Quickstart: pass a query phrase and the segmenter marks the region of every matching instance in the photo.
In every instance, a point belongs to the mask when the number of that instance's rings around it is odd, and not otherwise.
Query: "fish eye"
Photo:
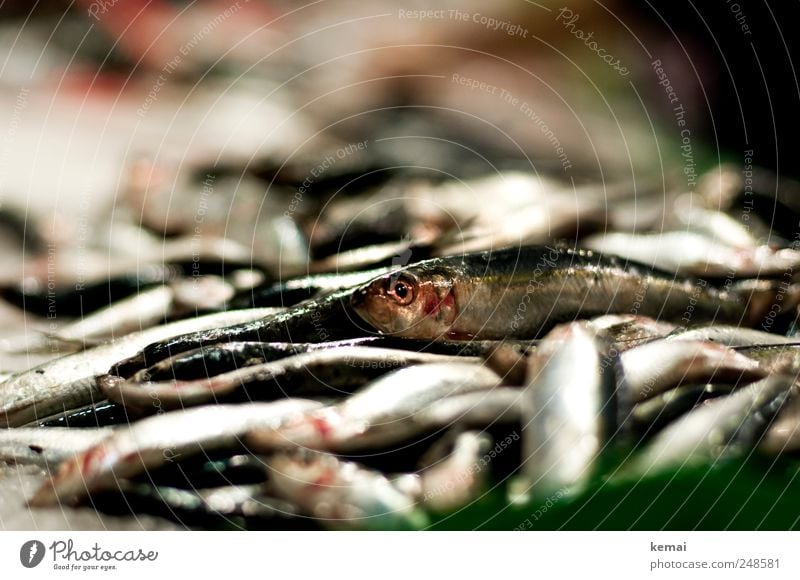
[[[387,292],[388,294],[395,298],[398,303],[402,305],[409,305],[414,299],[414,289],[413,282],[412,282],[402,277],[391,280]]]

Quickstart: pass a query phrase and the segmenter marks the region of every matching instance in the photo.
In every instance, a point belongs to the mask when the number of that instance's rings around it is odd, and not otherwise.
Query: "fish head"
[[[411,267],[382,276],[368,283],[354,292],[351,298],[351,305],[358,315],[382,333],[408,338],[433,339],[447,333],[454,321],[457,313],[452,278],[444,272]]]

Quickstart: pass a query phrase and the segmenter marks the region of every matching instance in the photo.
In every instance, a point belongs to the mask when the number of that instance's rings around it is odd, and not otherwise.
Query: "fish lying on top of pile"
[[[726,213],[688,206],[680,197],[674,231],[663,236],[619,231],[585,237],[580,249],[566,244],[492,246],[500,239],[487,224],[443,243],[402,244],[417,260],[389,265],[383,248],[336,259],[360,266],[341,273],[323,271],[324,258],[307,275],[247,282],[223,293],[237,309],[208,308],[206,315],[149,328],[12,375],[0,385],[0,422],[11,428],[0,433],[0,460],[36,463],[50,470],[52,477],[30,500],[30,506],[91,502],[108,510],[121,503],[200,526],[234,525],[274,528],[396,529],[425,527],[437,514],[450,513],[479,500],[488,489],[506,490],[510,501],[544,497],[564,488],[575,493],[606,477],[624,479],[689,464],[722,462],[754,453],[780,454],[800,452],[800,417],[796,379],[800,371],[800,347],[793,336],[800,292],[792,272],[800,263],[800,252],[746,230]],[[471,251],[453,251],[461,243]]]

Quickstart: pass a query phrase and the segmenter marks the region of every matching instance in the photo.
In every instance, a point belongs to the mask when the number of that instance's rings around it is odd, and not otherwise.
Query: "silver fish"
[[[764,245],[753,248],[734,248],[700,234],[682,231],[646,234],[611,233],[587,238],[583,242],[586,247],[595,251],[618,256],[677,274],[720,277],[729,276],[747,278],[782,274],[800,268],[800,251],[789,249],[778,249]]]
[[[594,473],[597,459],[617,429],[617,398],[618,379],[617,365],[608,348],[588,323],[578,322],[554,328],[540,344],[531,362],[533,366],[523,402],[523,474],[537,496],[548,496],[560,490],[585,483]]]
[[[114,430],[110,428],[89,428],[83,429],[55,427],[51,428],[27,428],[5,429],[0,430],[0,461],[4,461],[19,464],[31,464],[54,468],[62,461],[89,448],[110,436]]]
[[[299,399],[286,399],[279,402],[210,406],[159,415],[140,421],[127,428],[117,430],[107,439],[62,463],[54,476],[40,488],[29,502],[31,506],[45,506],[60,502],[74,502],[91,493],[105,489],[113,489],[118,479],[125,479],[190,454],[234,446],[239,442],[239,437],[249,430],[257,428],[276,427],[296,414],[320,407],[321,403]]]
[[[726,458],[739,457],[752,450],[759,444],[773,419],[778,414],[792,392],[794,381],[790,376],[773,375],[758,382],[743,388],[731,395],[713,400],[686,415],[666,428],[635,458],[629,473],[639,475],[668,468],[719,461]]]
[[[414,418],[435,402],[447,396],[491,389],[499,385],[500,379],[496,374],[479,364],[463,362],[418,364],[392,372],[375,381],[341,403],[309,413],[278,429],[255,430],[249,434],[246,441],[251,449],[262,452],[298,446],[316,449],[349,452],[367,449],[400,441],[419,432],[422,427]]]
[[[69,324],[52,334],[51,338],[61,341],[77,343],[82,346],[97,344],[101,341],[123,336],[132,332],[141,330],[163,321],[169,313],[173,298],[173,292],[168,286],[160,286],[143,291],[95,312],[75,322]]]
[[[497,423],[515,423],[521,420],[523,389],[511,387],[498,387],[488,391],[480,391],[446,397],[433,403],[417,415],[415,419],[420,425],[435,426],[446,426],[455,425],[471,427],[487,427]]]
[[[93,399],[100,396],[95,383],[95,377],[106,372],[115,363],[136,353],[148,344],[182,333],[213,328],[256,320],[275,313],[275,309],[251,309],[212,314],[196,318],[183,320],[127,335],[113,342],[51,361],[25,372],[16,374],[0,385],[0,426],[18,426],[67,408],[73,408],[92,403]]]
[[[633,400],[639,402],[682,384],[729,381],[734,382],[755,380],[763,377],[768,373],[757,362],[725,346],[711,342],[693,341],[678,341],[656,340],[624,352],[621,357],[626,382]]]
[[[590,319],[591,326],[607,335],[614,343],[615,350],[621,352],[640,345],[656,338],[663,338],[675,330],[676,325],[644,316],[629,314],[607,314]]]
[[[346,346],[298,354],[275,361],[253,365],[199,380],[178,380],[159,382],[122,381],[110,376],[99,381],[103,394],[111,400],[133,407],[152,407],[153,400],[158,400],[163,408],[177,408],[197,405],[213,401],[237,391],[245,390],[249,384],[248,398],[257,397],[260,383],[275,383],[274,395],[292,396],[292,384],[302,390],[303,397],[310,390],[317,390],[316,395],[340,396],[372,378],[404,366],[421,363],[432,363],[463,362],[472,360],[466,357],[447,356],[394,349],[358,346]]]
[[[753,345],[776,345],[798,343],[794,338],[748,328],[725,325],[714,325],[712,326],[703,326],[677,330],[666,336],[666,340],[675,341],[708,341],[731,347],[743,347]]]
[[[309,515],[319,520],[322,525],[331,529],[396,530],[412,530],[424,528],[428,523],[427,517],[413,499],[396,487],[390,479],[378,472],[367,469],[355,463],[340,460],[330,455],[313,452],[279,454],[267,460],[271,490],[278,496],[298,505]]]

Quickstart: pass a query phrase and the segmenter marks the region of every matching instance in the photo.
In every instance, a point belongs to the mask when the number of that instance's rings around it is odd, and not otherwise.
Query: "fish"
[[[291,278],[277,282],[273,281],[265,282],[253,288],[238,291],[231,299],[231,307],[236,308],[269,307],[283,307],[294,306],[299,303],[330,292],[356,286],[364,283],[391,270],[388,266],[373,269],[342,273],[337,271],[333,273],[320,273],[307,276]]]
[[[712,342],[664,339],[650,342],[627,351],[621,354],[621,361],[631,400],[638,403],[679,385],[706,382],[728,382],[732,383],[749,382],[763,378],[769,373],[756,361],[726,346]]]
[[[22,427],[64,427],[79,428],[102,427],[124,424],[128,424],[139,418],[136,414],[130,412],[119,404],[107,401],[103,401],[63,412],[36,420]]]
[[[55,427],[51,428],[27,428],[5,429],[0,430],[0,461],[18,464],[31,464],[53,469],[61,462],[97,444],[108,437],[113,433],[113,429],[107,427],[78,429],[76,428]]]
[[[583,239],[582,244],[589,249],[650,265],[664,271],[680,275],[690,275],[720,278],[752,278],[762,276],[777,276],[796,270],[800,265],[800,251],[763,245],[752,248],[731,247],[704,235],[687,231],[673,231],[660,233],[632,234],[622,232],[608,233]]]
[[[401,350],[359,346],[345,346],[307,352],[265,363],[249,365],[229,372],[193,380],[169,380],[158,382],[131,380],[125,381],[106,376],[98,381],[103,394],[109,399],[129,407],[151,408],[156,400],[162,409],[180,408],[219,401],[233,401],[271,400],[287,396],[339,398],[348,395],[369,381],[400,367],[421,363],[470,361],[468,357],[455,357]]]
[[[615,349],[621,352],[650,341],[657,338],[664,338],[676,329],[677,325],[648,317],[632,314],[609,314],[590,319],[590,324],[613,341]]]
[[[200,452],[205,453],[223,448],[236,447],[242,434],[256,427],[276,426],[295,415],[321,406],[319,402],[297,399],[286,399],[273,403],[254,403],[246,405],[229,405],[209,406],[157,415],[140,421],[127,428],[119,428],[108,438],[61,463],[55,475],[42,485],[29,501],[29,506],[40,507],[62,502],[75,503],[90,493],[114,488],[118,479],[129,479],[146,471]]]
[[[595,475],[600,456],[618,432],[620,409],[625,402],[619,394],[624,394],[625,389],[619,367],[619,357],[612,352],[609,344],[587,322],[576,322],[557,327],[547,335],[532,358],[529,379],[522,401],[522,434],[523,454],[522,475],[536,495],[546,497],[563,489],[583,486]]]
[[[537,338],[559,322],[613,313],[634,313],[676,323],[688,317],[696,321],[738,322],[743,319],[756,321],[763,314],[754,301],[735,292],[717,289],[704,280],[679,280],[642,265],[587,251],[558,247],[527,246],[491,252],[484,252],[427,260],[382,276],[355,290],[350,300],[352,308],[361,318],[381,333],[400,337],[432,340],[440,338],[470,339]]]
[[[729,215],[723,212],[706,208],[691,194],[684,194],[675,201],[673,214],[678,226],[682,230],[702,235],[731,248],[744,249],[753,249],[762,244],[753,231],[752,224],[745,224]]]
[[[414,499],[400,489],[382,473],[365,468],[354,462],[345,461],[324,453],[307,451],[290,453],[279,453],[267,459],[271,492],[277,496],[297,505],[308,515],[314,518],[324,527],[337,530],[418,530],[427,526],[429,522],[427,515],[417,504]]]
[[[776,374],[742,388],[728,396],[715,399],[690,412],[664,429],[643,449],[635,455],[630,466],[625,468],[626,475],[641,476],[666,469],[698,464],[715,463],[728,459],[741,457],[753,451],[761,442],[770,425],[796,388],[792,377]]]
[[[664,338],[670,341],[680,341],[684,340],[695,341],[709,341],[729,347],[747,347],[757,345],[780,345],[798,343],[793,338],[753,329],[727,325],[707,325],[676,329]]]
[[[0,427],[15,427],[66,409],[75,408],[92,403],[100,394],[95,383],[95,377],[107,372],[110,366],[122,359],[137,352],[146,345],[161,339],[192,330],[216,328],[220,326],[260,319],[275,313],[269,309],[253,309],[218,313],[179,321],[130,334],[112,342],[50,361],[25,372],[15,374],[0,385]]]
[[[467,431],[458,435],[452,443],[452,450],[445,458],[429,466],[420,473],[421,495],[424,506],[435,513],[449,513],[461,508],[477,498],[486,486],[490,475],[487,460],[484,456],[492,446],[492,438],[483,433]]]
[[[671,389],[635,405],[629,419],[633,424],[632,429],[638,434],[641,440],[651,437],[663,428],[705,401],[730,394],[735,390],[736,385],[726,384],[696,384],[682,386]]]
[[[443,397],[478,391],[487,391],[500,385],[500,378],[493,372],[480,364],[465,362],[419,364],[394,371],[374,381],[340,403],[310,412],[279,428],[253,430],[246,436],[246,444],[253,452],[262,453],[299,446],[312,449],[350,453],[384,446],[403,441],[425,430],[428,426],[418,422],[415,417]]]
[[[178,334],[164,340],[156,339],[127,358],[116,362],[107,374],[127,378],[139,371],[174,355],[212,345],[230,342],[323,342],[358,338],[365,335],[364,326],[359,319],[349,308],[350,288],[331,292],[322,297],[307,300],[273,315],[261,317],[238,324]]]
[[[456,426],[470,428],[487,428],[497,423],[510,423],[521,424],[523,389],[516,387],[497,387],[487,391],[480,391],[458,395],[449,396],[433,403],[418,413],[415,419],[418,424],[429,426],[429,428],[438,427]]]
[[[110,339],[159,324],[164,324],[173,301],[173,292],[168,286],[159,286],[146,290],[101,309],[50,334],[47,338],[69,343],[76,343],[82,346],[93,346]]]

